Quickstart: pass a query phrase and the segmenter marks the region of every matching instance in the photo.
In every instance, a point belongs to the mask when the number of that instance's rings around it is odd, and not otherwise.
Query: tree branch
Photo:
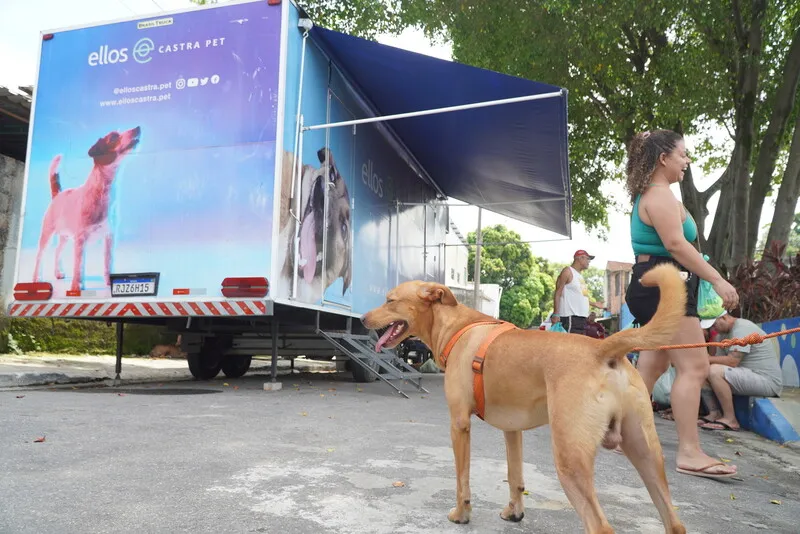
[[[728,182],[729,178],[729,167],[727,167],[720,177],[708,188],[700,193],[700,199],[704,207],[710,199],[716,192],[720,191],[723,186]]]
[[[739,0],[733,0],[732,3],[734,29],[734,33],[736,40],[741,46],[745,44],[746,38],[744,25]]]

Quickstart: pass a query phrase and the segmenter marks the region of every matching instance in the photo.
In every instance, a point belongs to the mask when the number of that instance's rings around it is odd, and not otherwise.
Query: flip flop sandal
[[[712,422],[704,423],[699,427],[705,430],[715,431],[729,431],[738,432],[741,428],[734,428],[725,423],[721,421],[714,421]],[[718,425],[723,428],[710,427],[706,425]]]
[[[716,423],[716,420],[712,420],[708,419],[705,417],[699,417],[698,420],[698,426],[703,426],[701,425],[707,424]]]
[[[725,466],[726,464],[722,462],[716,462],[699,469],[683,468],[677,466],[676,471],[683,474],[711,479],[725,479],[737,476],[738,472],[726,473],[717,473],[709,472],[708,470],[717,466]]]

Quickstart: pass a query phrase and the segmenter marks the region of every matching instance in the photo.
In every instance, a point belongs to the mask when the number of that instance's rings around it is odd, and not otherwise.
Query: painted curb
[[[13,372],[15,373],[0,374],[0,388],[13,387],[22,387],[55,384],[84,383],[99,381],[105,378],[94,375],[90,376],[70,375],[63,373],[52,372],[48,373],[30,372]]]
[[[737,418],[743,428],[754,432],[763,437],[781,444],[786,444],[792,442],[800,442],[800,435],[785,418],[769,398],[734,396],[734,405]]]

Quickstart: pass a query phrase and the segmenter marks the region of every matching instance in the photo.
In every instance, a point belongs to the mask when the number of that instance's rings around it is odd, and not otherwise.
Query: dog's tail
[[[653,348],[671,343],[679,327],[681,319],[685,314],[685,309],[687,297],[685,285],[676,267],[671,264],[660,264],[647,272],[641,279],[642,286],[658,286],[660,293],[660,298],[657,310],[652,318],[645,326],[621,331],[603,340],[598,354],[601,359],[608,358],[615,360],[623,358],[634,348]]]
[[[59,165],[61,161],[62,155],[57,155],[52,159],[49,169],[49,175],[51,194],[52,199],[61,192],[60,176],[58,170]]]

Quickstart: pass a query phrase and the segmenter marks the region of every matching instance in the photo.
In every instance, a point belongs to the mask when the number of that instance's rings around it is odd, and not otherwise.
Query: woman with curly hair
[[[737,292],[701,255],[692,244],[698,236],[697,224],[670,189],[671,185],[680,182],[690,162],[682,136],[670,130],[655,130],[637,134],[628,146],[627,187],[633,206],[631,217],[631,240],[636,261],[631,282],[626,294],[626,301],[637,323],[644,326],[653,317],[659,301],[659,288],[642,286],[638,281],[646,271],[661,263],[672,263],[679,268],[686,284],[687,300],[685,317],[672,343],[683,344],[704,343],[697,310],[697,297],[700,278],[709,281],[730,310],[739,302]],[[672,362],[677,371],[670,398],[679,441],[676,463],[678,472],[708,478],[728,478],[736,474],[736,466],[725,464],[707,455],[700,447],[697,421],[701,388],[709,373],[708,353],[702,348],[661,351],[642,351],[639,356],[637,368],[651,394],[657,380]]]

